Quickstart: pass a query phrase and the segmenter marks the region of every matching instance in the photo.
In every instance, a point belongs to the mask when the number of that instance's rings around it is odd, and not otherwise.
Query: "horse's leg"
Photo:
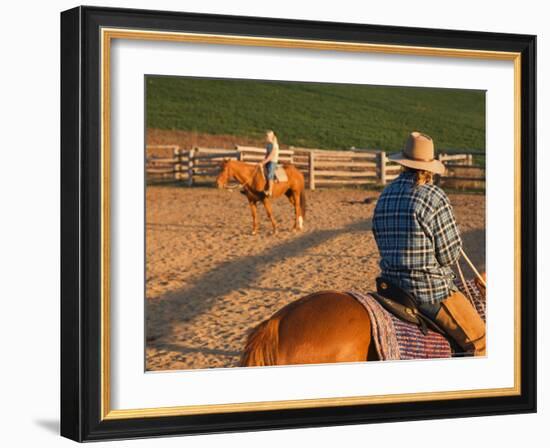
[[[255,201],[250,198],[249,199],[249,205],[251,210],[253,226],[252,235],[256,235],[258,231],[257,209],[257,205],[256,201]]]
[[[295,208],[295,202],[293,192],[291,189],[288,189],[285,193],[285,194],[289,200],[289,201],[292,206],[294,210]],[[296,226],[293,228],[296,229]]]
[[[277,233],[277,225],[273,215],[272,205],[270,200],[266,198],[263,199],[263,204],[265,208],[267,215],[271,222],[272,223],[273,233]]]
[[[298,191],[294,190],[292,192],[294,208],[295,208],[295,221],[294,230],[303,230],[303,219],[301,211],[301,207],[300,194]]]

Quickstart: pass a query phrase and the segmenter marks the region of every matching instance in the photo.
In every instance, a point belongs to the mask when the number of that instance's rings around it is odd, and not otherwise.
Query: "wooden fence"
[[[438,184],[447,188],[460,189],[481,189],[485,188],[485,163],[481,164],[474,164],[474,156],[485,159],[485,153],[476,152],[465,154],[448,154],[442,153],[437,157],[446,165],[446,173],[437,179]]]
[[[179,157],[178,155],[180,150],[178,145],[148,145],[146,149],[146,173],[148,181],[162,182],[163,181],[172,181],[177,178],[176,175],[178,169]],[[163,154],[161,155],[153,155],[153,153],[157,151]]]
[[[313,190],[319,187],[342,185],[386,184],[390,180],[394,179],[398,175],[400,168],[397,164],[389,162],[383,151],[371,151],[361,150],[337,151],[302,149],[296,149],[293,163],[302,171],[307,178],[308,187]]]
[[[305,148],[293,148],[280,151],[279,161],[283,163],[292,163],[304,174],[308,188],[313,190],[319,187],[355,185],[384,185],[398,176],[401,169],[399,165],[389,159],[384,151],[368,150],[355,150],[342,151],[320,150]],[[224,160],[231,159],[238,160],[253,164],[262,160],[265,154],[265,148],[236,146],[234,150],[197,147],[186,151],[176,146],[148,146],[146,169],[148,182],[177,181],[184,181],[190,186],[203,183],[212,183],[219,172],[221,164]],[[485,167],[473,165],[473,154],[441,154],[437,157],[447,166],[447,173],[438,180],[440,184],[452,188],[483,188],[485,180]],[[155,149],[172,149],[172,157],[161,156],[156,158],[152,153]],[[479,156],[483,153],[475,153]]]

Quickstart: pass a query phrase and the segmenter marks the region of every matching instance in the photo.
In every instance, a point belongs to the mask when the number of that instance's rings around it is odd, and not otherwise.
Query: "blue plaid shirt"
[[[431,184],[415,185],[415,172],[405,171],[383,190],[378,200],[373,216],[373,232],[381,257],[380,266],[383,276],[414,295],[420,303],[436,303],[448,297],[456,288],[453,282],[455,277],[451,267],[460,256],[461,239],[449,199],[440,187]]]

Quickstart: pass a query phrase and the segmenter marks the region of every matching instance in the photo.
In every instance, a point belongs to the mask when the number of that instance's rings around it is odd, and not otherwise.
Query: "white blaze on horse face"
[[[303,218],[304,217],[300,216],[298,218],[298,225],[300,230],[304,229],[303,228]]]

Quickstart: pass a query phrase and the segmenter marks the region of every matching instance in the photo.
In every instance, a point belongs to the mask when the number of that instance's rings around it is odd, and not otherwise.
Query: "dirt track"
[[[304,233],[292,232],[292,209],[285,197],[274,203],[274,213],[280,225],[280,233],[272,236],[264,211],[260,210],[262,228],[260,235],[250,236],[251,220],[246,199],[237,192],[220,191],[209,188],[192,188],[158,186],[147,188],[147,232],[146,305],[147,327],[146,365],[148,370],[188,369],[235,366],[249,330],[286,304],[306,294],[323,289],[371,289],[378,271],[378,252],[370,229],[374,203],[364,204],[364,198],[375,198],[379,193],[359,190],[330,190],[307,192],[308,207]],[[478,267],[485,269],[485,197],[481,195],[450,195],[462,231],[466,250]]]

